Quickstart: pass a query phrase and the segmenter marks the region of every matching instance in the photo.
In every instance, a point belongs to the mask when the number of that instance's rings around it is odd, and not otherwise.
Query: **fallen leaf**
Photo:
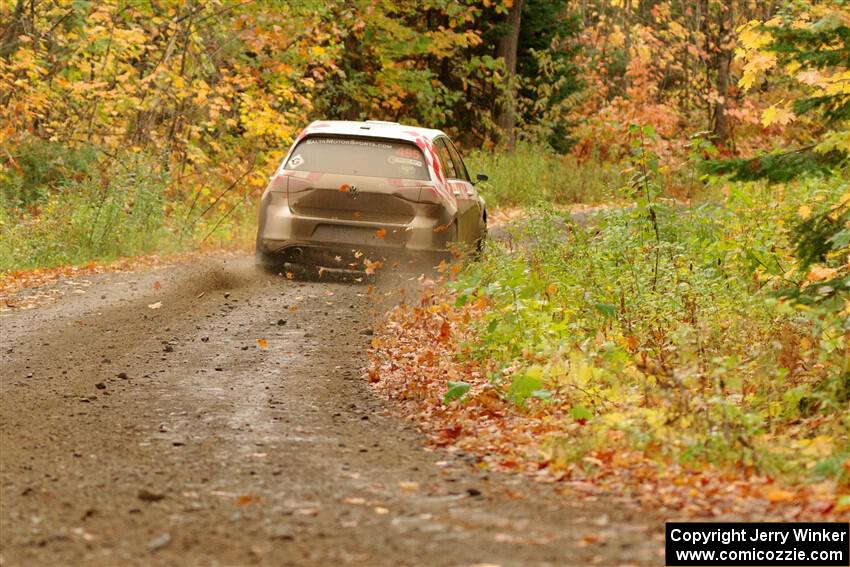
[[[256,341],[260,349],[265,349],[268,347],[268,343],[266,339],[260,338]]]
[[[160,290],[162,286],[161,285],[159,281],[155,281],[153,284],[153,289],[158,290]]]
[[[150,309],[160,309],[162,306],[162,302],[158,302],[160,301],[153,303],[148,305],[147,307]]]
[[[378,238],[384,238],[388,232],[384,229],[382,228],[375,231],[375,236]]]
[[[237,499],[237,506],[245,506],[251,504],[260,502],[260,498],[254,495],[240,495]]]
[[[371,368],[368,370],[368,374],[369,382],[371,383],[375,383],[380,381],[380,375],[379,371],[375,368]]]
[[[773,489],[767,493],[767,499],[771,502],[784,502],[792,500],[795,498],[795,493],[786,490],[780,489]]]
[[[448,320],[444,319],[441,325],[439,335],[439,340],[445,340],[449,338],[450,334],[450,326]]]

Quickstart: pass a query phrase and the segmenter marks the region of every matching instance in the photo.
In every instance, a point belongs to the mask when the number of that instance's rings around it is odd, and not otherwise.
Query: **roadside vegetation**
[[[460,446],[495,466],[603,482],[610,474],[652,496],[719,483],[743,498],[746,486],[761,486],[755,495],[794,507],[806,517],[850,511],[850,30],[850,6],[845,0],[778,2],[731,0],[613,2],[608,0],[443,0],[147,3],[14,0],[0,10],[0,273],[193,248],[251,246],[257,197],[298,131],[312,119],[380,119],[443,128],[462,144],[471,173],[490,175],[479,187],[492,210],[508,206],[516,213],[503,238],[489,243],[479,261],[443,267],[439,284],[428,288],[418,305],[401,305],[373,342],[374,364],[368,375],[378,391],[398,401],[440,444]],[[598,204],[597,212],[576,224],[568,213],[573,204]],[[702,500],[694,513],[707,513],[714,504]]]

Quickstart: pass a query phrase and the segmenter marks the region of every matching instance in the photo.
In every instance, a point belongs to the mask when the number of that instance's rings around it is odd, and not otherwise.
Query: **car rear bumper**
[[[294,262],[344,268],[353,264],[362,265],[364,257],[373,261],[393,257],[433,259],[448,256],[448,247],[455,237],[452,218],[438,205],[423,203],[411,203],[414,213],[408,222],[400,223],[373,221],[359,221],[323,216],[312,216],[293,212],[285,196],[277,193],[269,193],[263,197],[257,241],[257,262]]]

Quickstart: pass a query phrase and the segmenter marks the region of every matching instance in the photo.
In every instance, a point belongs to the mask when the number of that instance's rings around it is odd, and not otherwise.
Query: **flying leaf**
[[[368,275],[374,274],[376,270],[381,268],[384,262],[378,261],[371,261],[367,258],[364,259],[365,273]]]

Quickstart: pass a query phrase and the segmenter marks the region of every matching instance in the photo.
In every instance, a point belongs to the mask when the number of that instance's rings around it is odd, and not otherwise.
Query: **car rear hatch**
[[[290,210],[303,222],[309,222],[313,226],[310,236],[314,241],[359,244],[404,245],[406,228],[418,215],[437,216],[440,203],[425,159],[420,149],[412,143],[401,140],[353,136],[323,135],[306,136],[292,151],[281,172],[288,177],[287,190]]]
[[[297,215],[358,223],[385,223],[401,225],[411,222],[416,214],[416,205],[423,183],[412,180],[390,180],[385,178],[334,174],[311,174],[306,179],[295,174],[290,177],[288,185],[288,199],[291,210]]]

